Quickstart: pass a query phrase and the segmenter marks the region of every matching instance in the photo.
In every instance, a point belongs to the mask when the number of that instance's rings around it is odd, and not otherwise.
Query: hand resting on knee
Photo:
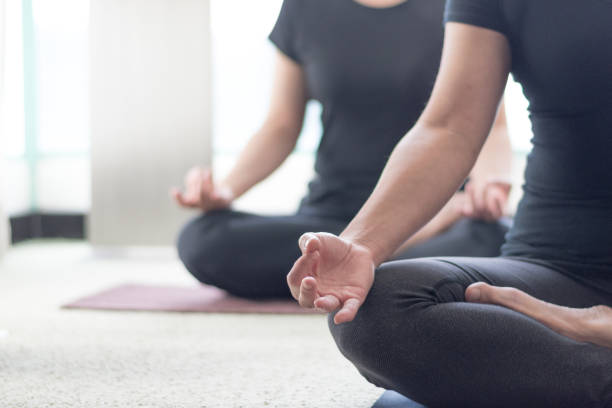
[[[340,309],[333,320],[338,324],[353,320],[359,308],[363,303],[372,286],[374,279],[375,264],[369,251],[364,247],[329,233],[306,233],[299,239],[299,246],[303,255],[297,260],[288,275],[287,280],[293,296],[304,308],[317,308],[330,312]]]
[[[213,181],[212,173],[210,169],[197,166],[190,169],[185,178],[185,191],[175,188],[171,189],[171,194],[177,203],[183,207],[200,209],[204,211],[208,211],[226,208],[230,206],[234,198],[232,190],[222,185],[216,185]]]

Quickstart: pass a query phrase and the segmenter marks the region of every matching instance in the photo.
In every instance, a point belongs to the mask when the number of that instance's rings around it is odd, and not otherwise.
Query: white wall
[[[172,243],[179,227],[190,214],[177,209],[168,196],[168,187],[180,184],[188,167],[195,163],[210,163],[210,40],[208,0],[92,0],[90,12],[90,71],[92,158],[92,204],[90,222],[90,236],[92,243],[102,245],[139,245]]]
[[[88,213],[91,205],[90,161],[88,156],[76,157],[43,158],[39,162],[36,170],[38,183],[37,194],[38,208],[43,212],[67,212]]]

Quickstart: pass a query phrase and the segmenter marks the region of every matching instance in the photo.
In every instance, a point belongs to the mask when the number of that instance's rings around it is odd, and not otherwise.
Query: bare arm
[[[393,254],[394,257],[399,256],[410,247],[414,246],[427,241],[447,230],[454,224],[463,217],[463,211],[467,197],[465,193],[461,192],[457,192],[453,196],[434,217],[402,244]]]
[[[178,204],[184,207],[195,208],[206,211],[228,207],[233,201],[268,176],[282,164],[294,148],[302,127],[306,102],[305,78],[302,69],[299,65],[279,51],[276,58],[276,70],[270,107],[266,119],[261,127],[252,137],[241,153],[237,161],[225,179],[219,183],[214,182],[210,169],[198,166],[191,169],[187,174],[185,180],[185,192],[173,188],[172,193]]]
[[[501,217],[508,198],[511,186],[511,171],[512,153],[505,113],[505,107],[502,100],[495,122],[470,175],[470,182],[466,192],[457,192],[433,218],[406,241],[395,251],[394,255],[398,255],[410,247],[426,241],[443,232],[464,216],[493,220]]]
[[[266,119],[262,127],[255,133],[241,153],[235,165],[222,183],[232,191],[235,198],[243,194],[253,186],[267,177],[282,164],[292,151],[295,146],[302,127],[307,96],[303,71],[299,64],[277,51],[276,73],[270,108]]]
[[[485,29],[457,23],[447,23],[445,45],[439,74],[429,103],[415,127],[403,138],[395,149],[373,193],[359,213],[340,237],[368,248],[376,265],[384,261],[405,239],[413,234],[438,212],[453,194],[472,168],[492,126],[509,72],[510,62],[509,44],[502,34]]]
[[[470,175],[470,180],[465,189],[465,200],[463,214],[468,217],[491,221],[501,218],[507,211],[507,205],[512,186],[511,174],[512,160],[512,154],[506,121],[505,108],[502,101],[496,121],[477,161]]]
[[[477,160],[470,174],[470,178],[474,180],[485,182],[492,180],[499,180],[508,182],[511,178],[512,162],[512,151],[507,124],[505,109],[505,105],[502,99],[496,120]]]

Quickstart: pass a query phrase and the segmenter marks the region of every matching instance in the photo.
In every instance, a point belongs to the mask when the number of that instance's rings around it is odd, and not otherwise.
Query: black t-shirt
[[[349,219],[353,217],[372,191],[392,150],[400,139],[415,123],[428,101],[439,66],[443,37],[444,0],[410,0],[393,7],[382,9],[366,7],[352,0],[285,0],[270,39],[283,53],[301,65],[305,73],[309,97],[321,102],[323,109],[322,117],[323,135],[317,151],[315,167],[316,176],[309,186],[309,192],[302,202],[300,212]]]
[[[522,85],[527,99],[534,133],[533,148],[529,156],[525,175],[524,196],[519,206],[514,225],[503,249],[504,255],[517,255],[553,261],[567,268],[576,276],[604,288],[612,293],[612,0],[448,0],[445,21],[465,23],[497,31],[506,36],[511,46],[513,75]]]

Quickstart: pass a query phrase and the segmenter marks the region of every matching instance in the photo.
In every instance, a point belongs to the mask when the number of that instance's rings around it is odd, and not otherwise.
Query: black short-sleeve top
[[[526,256],[536,259],[552,260],[560,265],[569,266],[579,278],[594,282],[612,293],[612,0],[448,0],[444,20],[472,25],[500,32],[509,41],[512,57],[512,74],[521,85],[528,100],[534,136],[525,173],[524,196],[503,250],[504,254]]]
[[[346,219],[352,218],[370,194],[392,150],[400,139],[415,123],[428,101],[439,66],[443,39],[444,0],[409,0],[389,8],[377,9],[362,5],[353,0],[285,0],[270,39],[280,51],[299,64],[304,69],[309,97],[321,102],[323,134],[317,150],[315,166],[316,176],[309,186],[309,192],[302,202],[300,212]]]

